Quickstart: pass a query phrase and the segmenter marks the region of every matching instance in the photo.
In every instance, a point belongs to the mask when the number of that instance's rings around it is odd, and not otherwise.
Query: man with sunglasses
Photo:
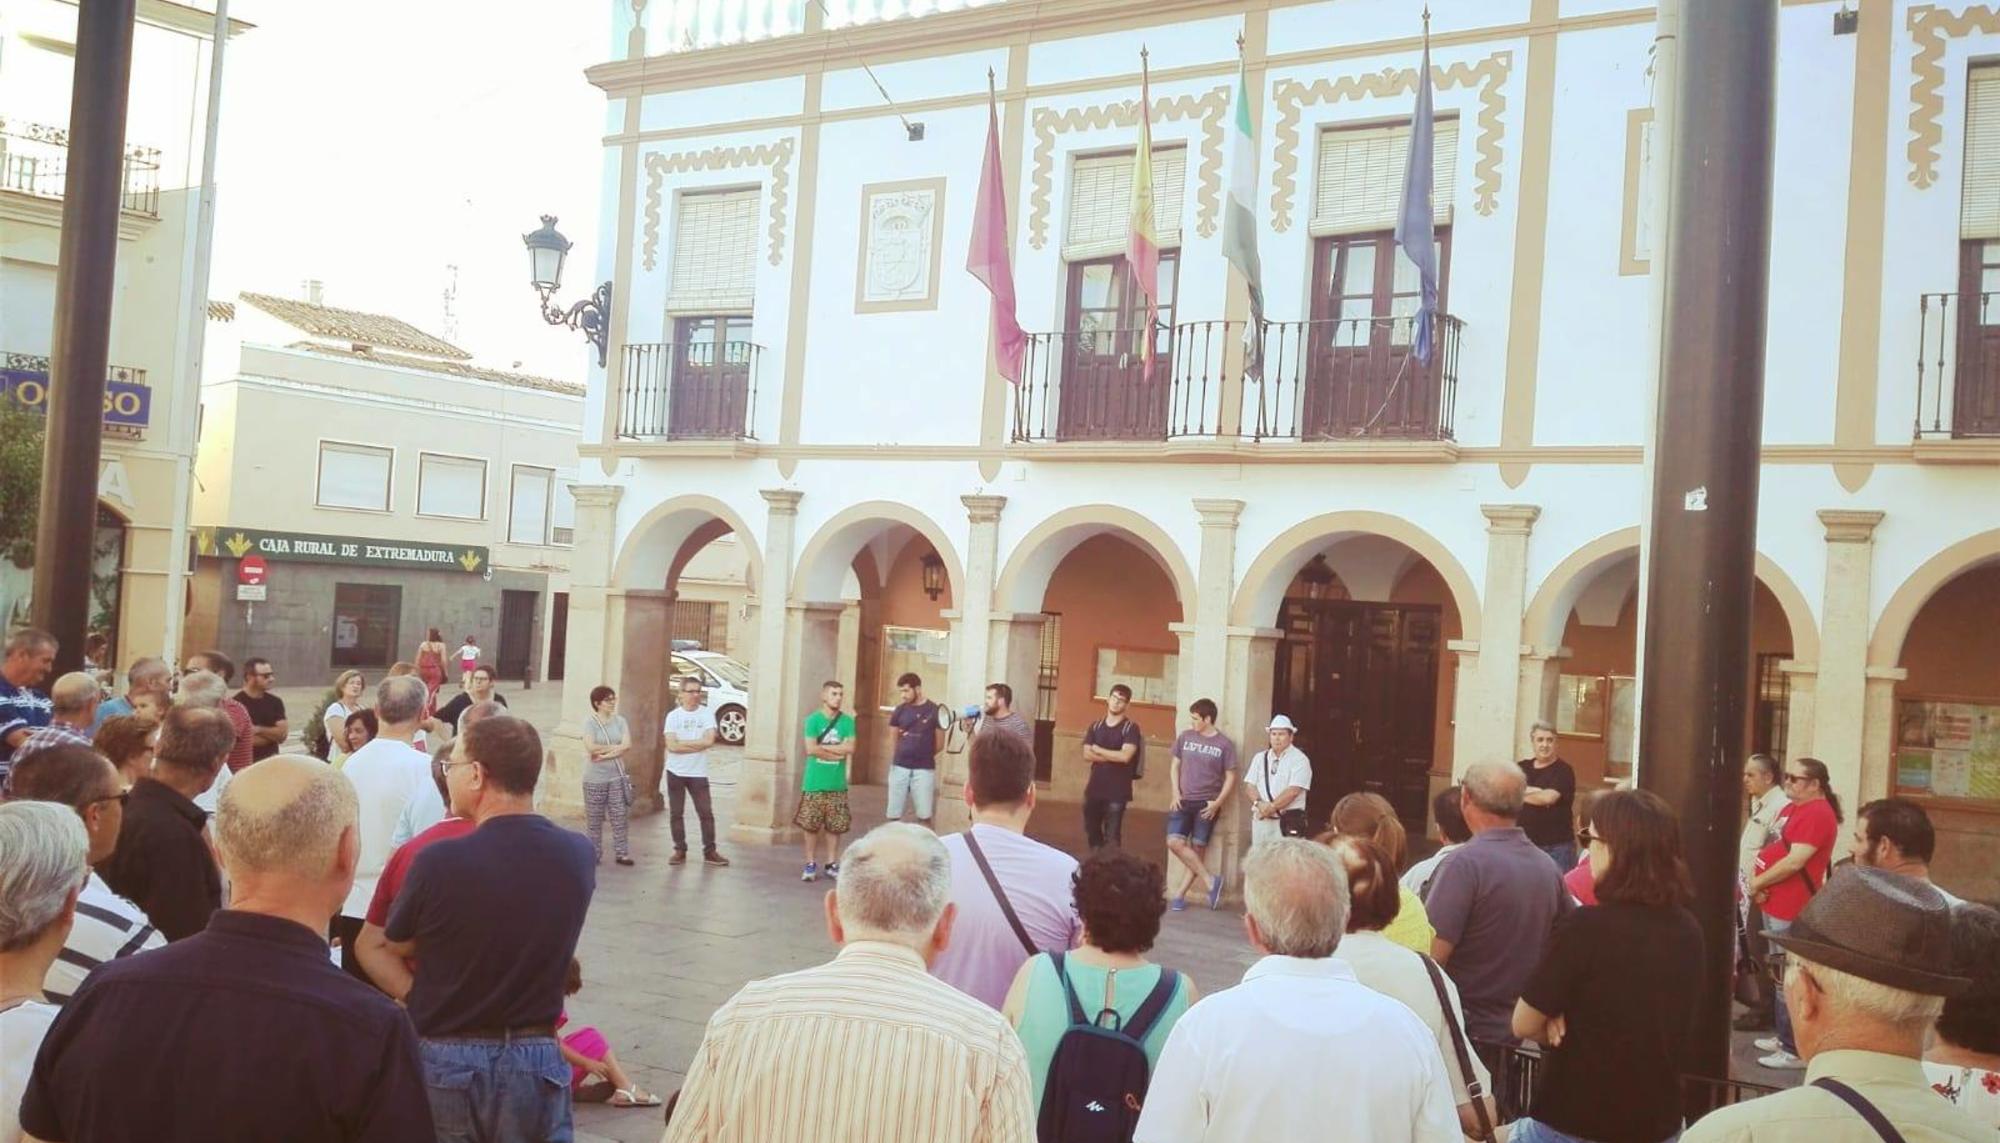
[[[93,867],[111,857],[117,845],[128,795],[116,767],[92,748],[74,745],[60,745],[38,752],[14,770],[11,800],[49,802],[70,806],[83,822],[88,841],[87,860]],[[79,895],[74,924],[62,950],[45,975],[43,991],[52,1005],[64,1006],[91,971],[109,960],[160,947],[167,943],[140,908],[117,894],[93,869]]]
[[[250,716],[253,727],[252,746],[253,762],[278,754],[289,734],[289,727],[286,708],[282,698],[273,693],[274,670],[269,660],[254,656],[244,663],[244,687],[233,698]]]

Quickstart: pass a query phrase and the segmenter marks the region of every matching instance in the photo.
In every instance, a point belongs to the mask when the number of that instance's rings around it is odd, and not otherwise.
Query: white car
[[[704,704],[714,712],[720,742],[740,746],[746,737],[750,679],[749,668],[743,663],[718,652],[695,650],[675,651],[671,658],[671,670],[677,687],[679,678],[694,676],[704,686]]]

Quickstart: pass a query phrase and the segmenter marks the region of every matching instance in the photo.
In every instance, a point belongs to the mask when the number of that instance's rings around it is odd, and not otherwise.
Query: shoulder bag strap
[[[964,835],[967,846],[1009,924],[1026,952],[1031,956],[1040,952],[1008,900],[997,878],[976,839],[973,828],[968,828]]]
[[[1479,1132],[1475,1137],[1485,1143],[1491,1143],[1494,1138],[1492,1125],[1488,1117],[1483,1089],[1470,1056],[1466,1039],[1456,1016],[1439,967],[1429,956],[1417,953],[1424,964],[1436,994],[1443,1018],[1450,1032],[1458,1064],[1465,1079],[1467,1092],[1472,1100]]]
[[[1904,1138],[1881,1111],[1871,1102],[1848,1085],[1832,1078],[1822,1077],[1813,1081],[1811,1085],[1827,1091],[1844,1101],[1873,1128],[1884,1143],[1906,1143]]]
[[[1136,1042],[1142,1042],[1166,1009],[1178,987],[1178,974],[1173,970],[1162,967],[1158,981],[1129,1020],[1123,1024],[1122,1032]]]
[[[1261,778],[1266,802],[1272,802],[1276,799],[1270,788],[1271,776],[1271,756],[1267,749],[1258,753],[1252,760],[1252,766],[1262,765]]]

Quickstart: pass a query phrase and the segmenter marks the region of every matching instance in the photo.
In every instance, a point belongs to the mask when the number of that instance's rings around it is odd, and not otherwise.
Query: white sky
[[[216,249],[211,296],[232,298],[239,289],[297,297],[302,279],[323,280],[326,304],[392,314],[441,337],[446,265],[458,264],[457,341],[483,364],[582,381],[590,348],[579,333],[542,324],[520,235],[539,226],[539,213],[559,215],[558,228],[574,242],[558,301],[574,302],[594,286],[605,99],[583,79],[583,68],[609,59],[610,0],[249,0],[232,5],[232,14],[258,25],[231,42],[224,67],[225,101],[219,144]]]

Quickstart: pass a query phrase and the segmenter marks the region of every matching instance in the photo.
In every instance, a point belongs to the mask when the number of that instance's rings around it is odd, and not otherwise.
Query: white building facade
[[[618,685],[636,729],[658,721],[666,678],[656,650],[682,567],[714,537],[734,532],[748,555],[756,688],[736,834],[784,838],[799,781],[797,726],[825,677],[845,679],[864,718],[864,777],[886,772],[881,714],[901,670],[923,673],[934,698],[962,704],[999,678],[1040,726],[1045,801],[1078,801],[1086,771],[1076,745],[1112,683],[1126,682],[1155,753],[1136,804],[1166,808],[1165,751],[1193,698],[1212,697],[1247,756],[1274,711],[1292,716],[1315,763],[1314,815],[1355,789],[1382,792],[1416,829],[1430,794],[1473,760],[1521,757],[1530,721],[1553,718],[1582,779],[1616,778],[1632,767],[1638,547],[1650,385],[1652,8],[1596,0],[1441,0],[1431,5],[1442,350],[1428,365],[1407,352],[1416,276],[1390,243],[1421,48],[1420,4],[1057,0],[1040,3],[633,4],[618,0],[615,59],[589,73],[608,98],[598,278],[614,283],[610,369],[593,373],[585,410],[568,671]],[[1999,284],[2000,121],[2000,87],[1980,61],[2000,50],[2000,8],[1862,0],[1854,34],[1834,33],[1835,2],[1784,2],[1781,21],[1757,600],[1744,734],[1754,747],[1824,759],[1848,804],[1898,792],[1923,798],[1940,828],[1939,879],[1981,897],[2000,893],[2000,665],[1972,640],[2000,627],[2000,358],[1987,357],[1983,302]],[[997,88],[1020,322],[1033,336],[1019,387],[993,369],[987,292],[963,270],[987,133],[989,71]],[[1255,127],[1267,362],[1261,379],[1245,378],[1240,344],[1248,296],[1221,256],[1226,114],[1241,38]],[[1163,262],[1152,372],[1122,251],[1143,48],[1147,52]],[[963,781],[963,756],[946,756],[944,789]],[[585,712],[574,687],[564,736]]]

